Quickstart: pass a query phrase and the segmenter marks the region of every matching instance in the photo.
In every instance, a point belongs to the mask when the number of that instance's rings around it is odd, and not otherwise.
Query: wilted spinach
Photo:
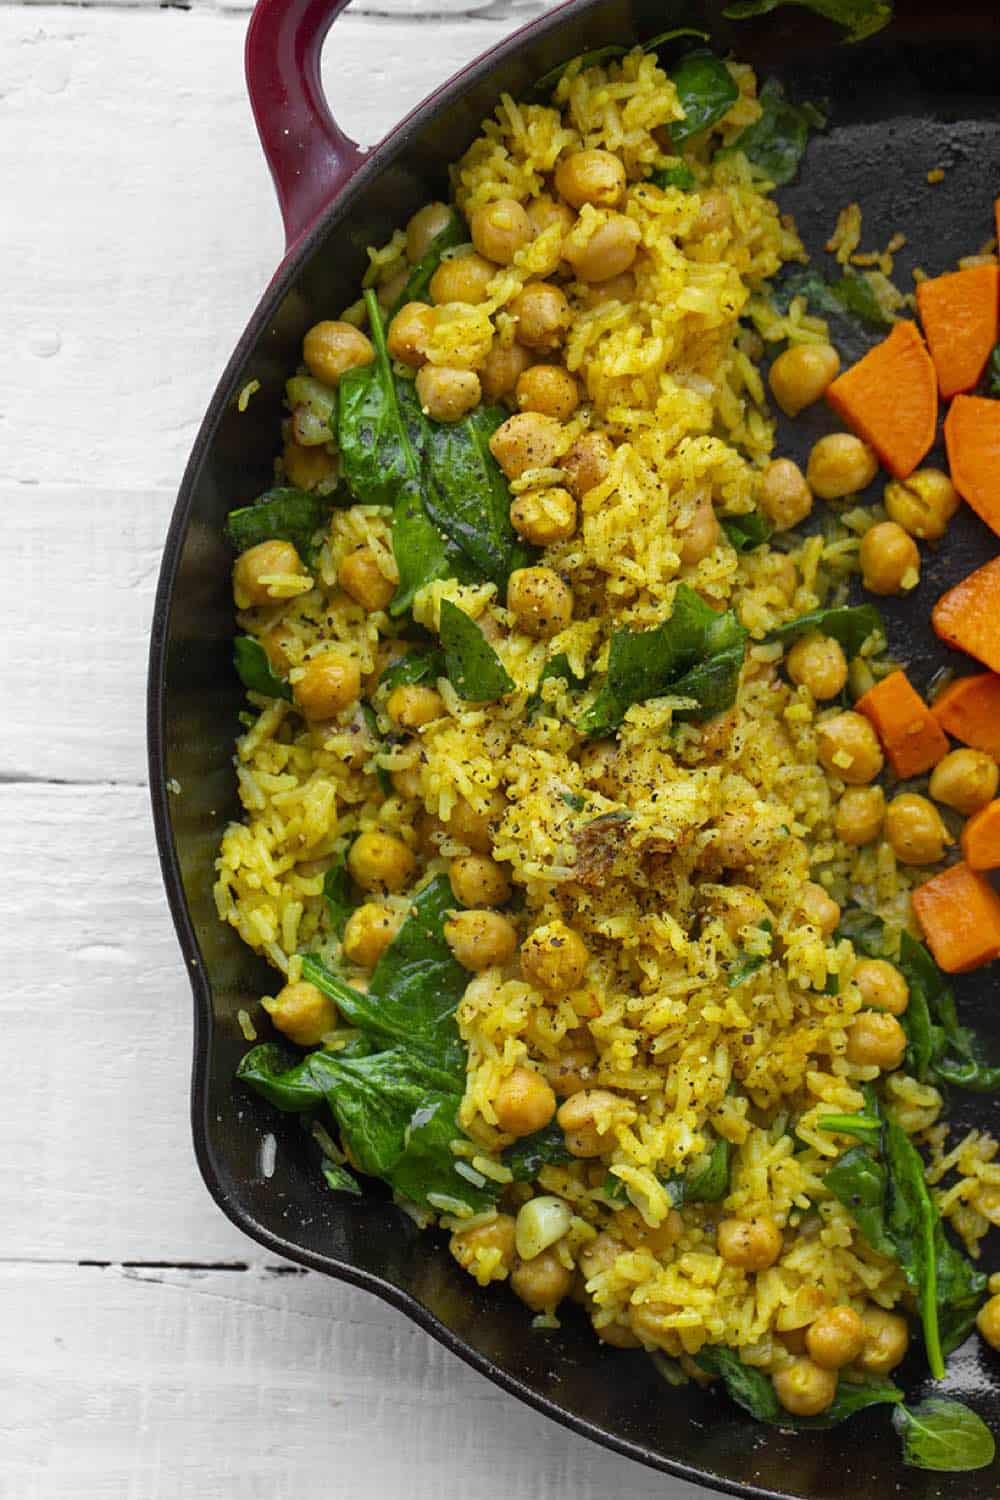
[[[288,683],[274,672],[267,654],[257,639],[247,636],[239,636],[234,639],[234,663],[236,671],[247,690],[269,697],[292,700],[292,692]]]
[[[444,654],[446,674],[460,697],[472,703],[494,701],[513,689],[514,684],[477,623],[459,607],[445,598],[440,605],[440,636]]]
[[[769,540],[774,530],[763,514],[757,510],[744,513],[720,516],[719,521],[730,545],[739,553],[755,550]]]
[[[303,555],[307,554],[313,536],[329,513],[331,501],[295,488],[275,488],[266,492],[252,505],[236,509],[228,513],[225,529],[227,538],[236,551],[242,552],[263,542],[274,539],[288,541]]]
[[[902,1438],[904,1461],[910,1466],[942,1472],[966,1472],[987,1467],[994,1461],[996,1446],[992,1432],[977,1414],[958,1401],[931,1396],[913,1408],[901,1404],[893,1414],[893,1423]]]
[[[684,111],[684,119],[672,121],[669,128],[672,143],[676,147],[718,122],[739,97],[739,90],[725,63],[706,49],[697,49],[685,55],[669,74],[677,93],[678,101]]]
[[[758,120],[744,130],[727,150],[739,151],[775,185],[785,185],[795,177],[808,142],[810,129],[824,129],[826,122],[825,113],[810,102],[798,105],[788,99],[780,82],[774,78],[768,78],[762,87],[759,96],[762,113]]]
[[[872,35],[884,28],[892,20],[893,8],[891,0],[735,0],[722,12],[726,18],[740,20],[767,14],[785,4],[798,4],[843,27],[847,32],[846,41],[856,42]]]
[[[795,1430],[821,1430],[835,1426],[858,1411],[875,1404],[895,1404],[902,1401],[903,1393],[890,1382],[852,1383],[841,1377],[832,1405],[820,1416],[805,1418],[793,1416],[779,1402],[770,1378],[759,1370],[743,1363],[735,1350],[718,1345],[704,1347],[694,1359],[707,1372],[721,1377],[730,1397],[760,1422],[777,1427]]]
[[[411,301],[427,301],[430,282],[441,261],[444,252],[469,242],[469,231],[464,219],[451,207],[448,220],[434,237],[423,257],[411,269],[403,289],[386,314],[386,324],[390,323],[400,309]]]
[[[817,609],[773,629],[764,637],[768,641],[779,641],[789,643],[808,633],[815,632],[830,636],[838,641],[849,658],[856,656],[870,636],[876,633],[885,639],[885,629],[879,610],[874,605],[862,605]]]
[[[578,724],[582,734],[601,735],[619,727],[630,705],[666,694],[694,699],[699,707],[678,713],[678,717],[704,718],[712,716],[733,706],[748,636],[733,612],[717,614],[683,583],[676,590],[671,617],[648,631],[634,632],[626,628],[616,630],[612,637],[606,682]]]

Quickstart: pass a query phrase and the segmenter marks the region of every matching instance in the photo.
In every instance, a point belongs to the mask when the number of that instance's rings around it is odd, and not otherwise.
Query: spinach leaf
[[[986,372],[987,388],[987,394],[993,397],[1000,397],[1000,343],[998,343],[993,350],[988,363]]]
[[[699,708],[683,715],[698,718],[716,714],[733,705],[748,636],[732,611],[718,615],[683,583],[676,589],[672,615],[658,626],[641,633],[619,628],[612,636],[606,683],[579,722],[580,732],[595,736],[617,729],[630,705],[668,693],[697,699]]]
[[[844,606],[815,610],[773,629],[766,635],[765,640],[791,642],[803,635],[814,631],[830,636],[838,641],[849,658],[856,656],[868,638],[877,632],[884,640],[885,632],[882,618],[876,606],[874,605]]]
[[[676,89],[679,102],[684,111],[684,119],[672,121],[669,127],[672,144],[676,147],[719,121],[739,97],[739,90],[726,65],[707,49],[696,49],[685,56],[668,74]]]
[[[722,1378],[729,1396],[759,1421],[777,1427],[798,1431],[821,1430],[835,1426],[860,1410],[875,1404],[902,1402],[903,1393],[890,1382],[854,1383],[840,1377],[832,1406],[820,1416],[807,1418],[793,1416],[780,1405],[769,1377],[753,1367],[743,1364],[735,1350],[716,1345],[704,1347],[694,1359],[703,1369]]]
[[[550,1125],[531,1135],[520,1138],[502,1152],[501,1161],[511,1172],[515,1181],[535,1181],[542,1166],[569,1162],[574,1159],[566,1148],[564,1133],[554,1120]]]
[[[684,1203],[719,1202],[728,1195],[730,1182],[731,1146],[729,1141],[721,1137],[717,1137],[705,1163],[696,1170],[689,1171],[684,1179]]]
[[[437,876],[415,897],[408,916],[373,970],[366,994],[354,989],[311,954],[303,962],[303,976],[332,998],[350,1023],[372,1033],[385,1045],[404,1044],[419,1052],[453,1082],[464,1078],[465,1054],[453,1015],[469,978],[466,971],[456,962],[443,936],[444,921],[456,905],[447,876]]]
[[[735,0],[724,9],[723,14],[728,19],[747,19],[768,13],[784,4],[798,4],[843,27],[847,33],[846,41],[859,42],[889,25],[893,12],[892,0]]]
[[[527,700],[525,707],[525,718],[531,723],[539,713],[547,710],[541,691],[543,683],[551,679],[558,678],[562,679],[570,686],[584,684],[586,679],[575,674],[565,653],[558,653],[545,663],[540,674],[534,691]]]
[[[767,542],[773,533],[773,528],[761,512],[756,510],[745,513],[719,517],[720,524],[731,546],[739,553],[751,551]]]
[[[412,651],[387,667],[380,676],[377,685],[377,690],[383,690],[387,695],[400,685],[410,685],[435,680],[444,673],[444,658],[439,650]]]
[[[944,1472],[965,1472],[988,1467],[994,1461],[996,1446],[992,1432],[975,1412],[958,1401],[939,1397],[929,1397],[915,1407],[899,1406],[893,1415],[893,1423],[902,1438],[904,1462],[913,1467]]]
[[[984,1054],[981,1042],[973,1030],[959,1024],[954,995],[927,949],[905,931],[901,936],[898,966],[909,986],[909,1002],[901,1020],[909,1039],[907,1063],[919,1079],[957,1086],[973,1092],[992,1092],[1000,1087],[1000,1067],[990,1065]]]
[[[660,169],[654,172],[649,180],[655,186],[664,190],[673,187],[685,191],[691,191],[696,186],[696,179],[692,171],[682,160],[676,164]]]
[[[509,414],[501,409],[479,407],[456,423],[427,423],[427,458],[431,482],[425,493],[426,507],[431,520],[470,563],[475,579],[486,578],[504,587],[512,571],[526,565],[534,554],[519,541],[510,521],[511,497],[507,482],[489,448],[490,439]]]
[[[386,326],[390,323],[402,306],[411,301],[427,301],[430,282],[441,261],[444,252],[467,243],[469,238],[468,226],[456,210],[450,208],[448,220],[434,237],[421,260],[412,268],[401,292],[386,314]]]
[[[783,86],[775,78],[768,78],[758,94],[762,112],[758,120],[744,130],[727,150],[740,152],[774,184],[780,186],[788,183],[795,177],[808,142],[810,129],[825,127],[825,115],[812,104],[797,105],[786,98]]]
[[[842,321],[853,316],[874,329],[882,330],[892,326],[893,319],[882,307],[868,278],[849,269],[837,280],[828,283],[816,269],[797,269],[781,278],[775,292],[775,305],[786,311],[793,298],[800,296],[805,298],[813,312],[829,319]]]
[[[294,488],[275,488],[266,492],[252,505],[236,509],[228,513],[225,529],[227,538],[236,551],[242,552],[265,541],[274,539],[289,541],[303,555],[308,552],[311,540],[329,512],[330,502],[310,493]]]
[[[329,1188],[335,1192],[344,1192],[354,1196],[361,1196],[361,1188],[356,1178],[346,1167],[325,1159],[321,1165],[321,1170]]]
[[[444,651],[446,674],[460,697],[471,702],[494,701],[514,689],[514,684],[477,623],[467,614],[449,600],[441,600],[439,620],[441,641]]]
[[[347,921],[360,900],[360,895],[347,867],[347,849],[345,849],[324,874],[323,893],[334,932],[342,939]]]
[[[234,639],[234,664],[238,675],[247,689],[268,697],[292,700],[292,691],[288,683],[274,673],[269,658],[258,640],[248,636],[239,636]]]

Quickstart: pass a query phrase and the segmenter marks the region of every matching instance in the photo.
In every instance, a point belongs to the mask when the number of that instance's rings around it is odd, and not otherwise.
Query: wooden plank
[[[316,1276],[32,1267],[0,1266],[0,1315],[5,1331],[0,1358],[4,1432],[3,1493],[16,1500],[230,1500],[311,1500],[315,1496],[433,1500],[454,1491],[471,1500],[601,1500],[608,1494],[627,1494],[631,1500],[696,1500],[703,1491],[654,1473],[574,1436],[508,1397],[374,1298]]]

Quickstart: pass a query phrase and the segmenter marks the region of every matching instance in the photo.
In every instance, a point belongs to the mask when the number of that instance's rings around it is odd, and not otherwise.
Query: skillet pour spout
[[[270,987],[271,973],[217,917],[212,898],[213,860],[224,826],[238,812],[231,758],[243,694],[232,666],[231,554],[223,538],[225,512],[268,486],[286,372],[297,364],[304,330],[354,299],[366,252],[430,198],[447,196],[447,166],[461,154],[504,90],[518,97],[552,67],[585,50],[647,39],[675,25],[694,25],[710,33],[711,45],[779,76],[798,96],[831,101],[831,128],[812,142],[800,178],[780,195],[808,245],[822,247],[846,202],[863,204],[867,242],[884,245],[898,228],[912,235],[916,262],[943,271],[969,251],[969,225],[978,223],[988,167],[1000,189],[1000,31],[992,4],[960,0],[948,6],[899,0],[892,26],[860,45],[840,46],[834,28],[795,5],[752,22],[727,21],[717,0],[568,0],[475,62],[414,111],[370,153],[363,153],[337,126],[323,92],[319,66],[323,39],[347,0],[259,0],[247,37],[247,75],[256,122],[277,188],[289,249],[223,373],[188,463],[167,537],[152,628],[148,707],[150,780],[165,886],[194,991],[193,1135],[201,1172],[224,1213],[269,1251],[381,1295],[495,1383],[583,1435],[664,1472],[734,1494],[825,1500],[903,1491],[914,1500],[972,1490],[902,1464],[898,1439],[882,1411],[864,1412],[843,1428],[797,1436],[758,1425],[712,1389],[670,1388],[645,1354],[602,1347],[573,1307],[557,1333],[538,1333],[506,1289],[482,1290],[454,1264],[443,1237],[421,1233],[374,1185],[361,1200],[339,1198],[319,1188],[296,1121],[275,1114],[233,1082],[246,1043],[236,1017]],[[1000,1431],[1000,1364],[972,1340],[951,1361],[947,1392],[969,1402]],[[934,596],[992,555],[981,526],[966,515],[927,568]],[[939,660],[927,621],[893,600],[887,609],[894,651],[926,671]],[[960,1005],[1000,1053],[1000,1018],[975,975],[958,986]],[[953,1109],[955,1125],[990,1125],[988,1101]],[[249,422],[238,415],[235,397],[250,379],[261,382]],[[997,1465],[975,1476],[976,1495],[1000,1500]],[[278,1138],[273,1176],[260,1169],[260,1143],[269,1132]],[[946,180],[930,190],[925,173],[946,166]],[[796,436],[782,435],[783,451],[796,455]]]

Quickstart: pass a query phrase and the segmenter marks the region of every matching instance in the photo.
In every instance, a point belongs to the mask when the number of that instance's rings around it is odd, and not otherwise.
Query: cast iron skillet
[[[361,1202],[324,1192],[298,1126],[232,1084],[245,1044],[235,1017],[269,987],[272,975],[216,917],[211,897],[213,859],[226,821],[238,811],[231,761],[242,693],[232,668],[231,556],[221,536],[225,511],[254,497],[269,481],[286,372],[297,363],[304,330],[354,299],[368,244],[380,243],[422,203],[446,192],[446,166],[460,155],[503,89],[521,95],[545,71],[583,49],[646,38],[688,18],[712,31],[713,43],[787,79],[802,96],[833,101],[833,128],[812,144],[800,181],[784,194],[810,247],[822,247],[840,205],[857,198],[864,207],[866,243],[883,245],[900,226],[916,238],[906,254],[931,271],[945,269],[989,235],[992,197],[1000,186],[1000,33],[991,0],[958,0],[941,7],[899,0],[893,27],[860,47],[839,47],[833,29],[799,9],[787,8],[753,24],[725,22],[719,0],[570,0],[475,63],[424,104],[367,157],[345,138],[327,110],[319,78],[319,48],[346,0],[260,0],[247,39],[247,74],[258,129],[277,185],[289,249],[218,384],[187,467],[167,539],[153,623],[148,706],[152,805],[167,893],[195,993],[193,1132],[200,1169],[219,1206],[246,1233],[277,1254],[376,1292],[493,1381],[582,1434],[649,1465],[732,1493],[819,1499],[905,1490],[913,1499],[970,1493],[971,1484],[905,1469],[885,1411],[866,1413],[831,1433],[796,1438],[756,1426],[718,1394],[667,1388],[644,1355],[606,1350],[571,1308],[560,1334],[538,1335],[506,1289],[480,1290],[453,1262],[441,1238],[421,1233],[373,1187]],[[930,604],[942,588],[993,554],[986,530],[966,512],[951,530],[946,550],[927,558],[917,599],[889,611],[893,647],[922,684],[942,659],[927,624]],[[952,1360],[949,1385],[1000,1429],[1000,1364],[972,1339]],[[960,1002],[1000,1053],[1000,1029],[982,976],[960,987]],[[990,1103],[955,1096],[952,1113],[988,1125]],[[784,451],[807,448],[825,416],[783,434]],[[247,416],[237,416],[234,396],[251,377],[262,383]],[[269,1131],[278,1138],[274,1175],[262,1175],[261,1141]],[[1000,1498],[996,1469],[972,1481],[977,1495]],[[927,187],[925,172],[940,165],[949,169],[942,185]]]

